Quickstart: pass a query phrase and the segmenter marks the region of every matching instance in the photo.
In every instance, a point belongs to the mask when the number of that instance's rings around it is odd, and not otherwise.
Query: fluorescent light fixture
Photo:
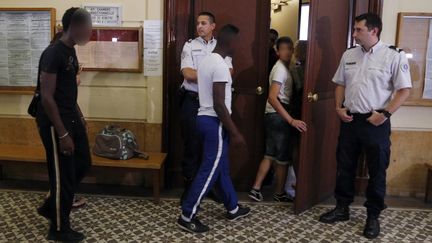
[[[408,59],[412,59],[414,57],[412,53],[406,53],[406,58]]]
[[[113,37],[112,40],[112,42],[118,42],[118,38]]]

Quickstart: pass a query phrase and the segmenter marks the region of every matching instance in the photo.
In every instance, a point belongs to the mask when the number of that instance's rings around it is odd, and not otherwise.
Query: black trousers
[[[182,136],[184,143],[183,150],[182,171],[183,175],[186,180],[192,180],[195,176],[197,172],[201,162],[202,151],[202,147],[197,129],[196,121],[199,105],[198,95],[181,89],[180,95],[181,105],[181,113],[180,117],[181,121],[181,130]]]
[[[86,130],[78,115],[67,117],[62,117],[63,124],[74,142],[75,148],[74,154],[70,156],[66,156],[61,153],[58,136],[53,126],[44,115],[37,118],[38,127],[41,138],[46,151],[46,156],[49,176],[50,192],[49,196],[42,205],[42,209],[49,214],[51,222],[51,229],[58,231],[66,230],[70,228],[70,222],[69,217],[72,206],[74,195],[80,182],[84,177],[91,165],[91,158],[88,140]]]
[[[374,126],[366,120],[371,114],[353,114],[354,120],[349,123],[342,122],[340,130],[339,141],[337,149],[337,177],[335,195],[338,205],[343,206],[349,206],[353,201],[355,193],[355,184],[357,165],[361,151],[364,149],[369,173],[369,178],[366,196],[367,199],[364,205],[367,208],[368,216],[379,216],[380,212],[387,207],[384,202],[386,191],[386,169],[388,168],[390,156],[390,141],[391,125],[389,119],[379,126]]]

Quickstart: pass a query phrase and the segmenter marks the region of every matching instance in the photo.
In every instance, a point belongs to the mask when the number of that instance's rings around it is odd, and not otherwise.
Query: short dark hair
[[[276,49],[279,50],[280,46],[280,45],[285,44],[290,45],[293,49],[294,45],[294,44],[291,38],[287,36],[283,36],[283,37],[278,38],[276,42]]]
[[[270,29],[270,34],[273,34],[277,36],[275,37],[279,37],[279,35],[278,31],[274,29]]]
[[[201,12],[197,15],[200,16],[206,16],[208,17],[210,22],[212,23],[216,23],[216,19],[214,15],[210,12],[202,11],[204,12]]]
[[[81,8],[74,7],[67,9],[62,18],[63,31],[67,32],[72,24],[82,24],[91,23],[91,18],[90,14],[86,10],[82,8]]]
[[[363,20],[367,20],[365,24],[368,28],[370,30],[374,28],[378,28],[378,32],[377,35],[379,38],[382,31],[382,26],[383,26],[381,17],[379,15],[372,13],[364,13],[366,14],[362,14],[356,17],[355,18],[355,22],[359,22]]]
[[[233,37],[239,33],[239,28],[231,24],[226,24],[228,25],[224,25],[218,32],[217,38],[218,44],[225,45],[229,43],[232,39]]]

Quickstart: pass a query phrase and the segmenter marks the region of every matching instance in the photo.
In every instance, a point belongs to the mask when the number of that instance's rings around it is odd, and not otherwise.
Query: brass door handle
[[[264,93],[264,89],[260,86],[259,85],[256,89],[256,94],[258,95],[262,95]]]
[[[309,92],[307,98],[308,98],[308,102],[317,102],[319,97],[318,98],[318,94],[315,93],[315,94],[311,92]]]

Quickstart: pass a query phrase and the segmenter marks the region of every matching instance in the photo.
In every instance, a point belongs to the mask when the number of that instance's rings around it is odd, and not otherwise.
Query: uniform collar
[[[365,50],[362,46],[361,49],[364,53],[368,53],[372,54],[378,50],[384,45],[382,41],[380,39],[369,51]]]
[[[210,40],[210,41],[207,42],[206,40],[201,37],[196,38],[203,44],[207,44],[205,45],[210,44],[212,44],[215,40],[215,39],[213,36]]]

